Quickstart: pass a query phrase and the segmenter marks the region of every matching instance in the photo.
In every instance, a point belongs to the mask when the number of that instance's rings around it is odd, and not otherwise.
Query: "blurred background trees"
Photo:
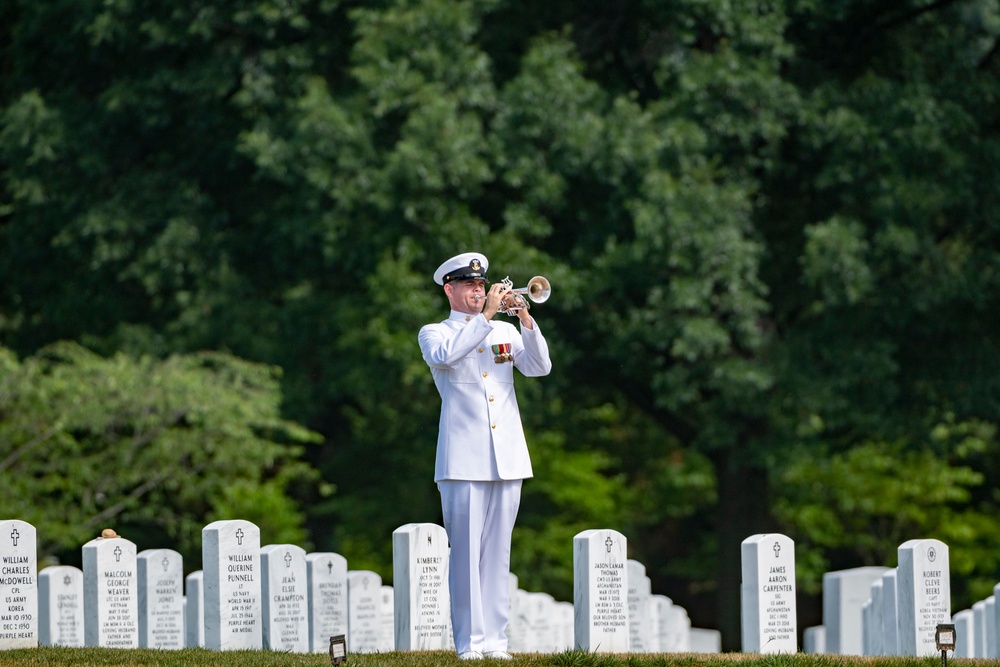
[[[659,591],[688,608],[696,625],[721,628],[726,648],[739,646],[739,541],[756,532],[784,531],[799,543],[802,626],[819,618],[814,602],[822,571],[866,564],[892,565],[901,539],[939,536],[953,547],[955,608],[986,595],[998,576],[995,487],[1000,483],[998,342],[998,93],[1000,17],[994,2],[945,0],[514,2],[499,0],[240,0],[157,2],[146,0],[8,1],[0,5],[0,382],[0,477],[24,502],[3,506],[39,518],[54,556],[75,558],[86,528],[111,518],[120,532],[173,540],[197,555],[197,525],[234,512],[264,522],[262,538],[339,551],[356,567],[391,572],[391,530],[408,521],[441,521],[432,473],[439,401],[414,337],[422,324],[445,317],[446,302],[429,276],[447,256],[474,248],[490,256],[493,279],[547,275],[555,296],[534,311],[551,344],[555,372],[517,387],[537,476],[526,488],[512,558],[523,587],[571,599],[571,536],[599,525],[624,532]]]

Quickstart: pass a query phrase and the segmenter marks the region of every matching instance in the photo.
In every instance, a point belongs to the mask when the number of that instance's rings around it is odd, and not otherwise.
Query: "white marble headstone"
[[[138,588],[138,626],[140,647],[177,650],[185,648],[183,576],[183,559],[180,553],[169,549],[151,549],[140,552],[137,556]]]
[[[392,586],[386,585],[381,586],[381,610],[379,640],[379,652],[388,652],[393,650],[395,639],[394,622],[395,618],[394,607],[394,590]]]
[[[826,634],[825,626],[813,626],[805,628],[803,635],[803,652],[809,654],[822,654],[826,652],[825,646]]]
[[[382,617],[381,577],[373,571],[360,570],[356,571],[350,570],[348,574],[348,625],[347,648],[349,653],[374,653],[380,650],[381,617]]]
[[[510,573],[508,580],[508,596],[510,601],[509,618],[506,632],[508,639],[508,652],[514,653],[526,651],[526,629],[522,621],[522,614],[519,608],[519,583],[517,575]]]
[[[990,595],[984,600],[985,632],[985,657],[990,658],[994,658],[998,657],[998,647],[1000,647],[998,640],[997,632],[996,595]]]
[[[573,649],[574,615],[573,604],[565,601],[556,601],[556,614],[558,631],[555,652],[561,652]]]
[[[329,552],[317,552],[306,555],[307,578],[309,595],[309,623],[310,651],[314,653],[325,653],[329,652],[330,637],[347,634],[347,560],[340,554]]]
[[[122,648],[138,648],[137,580],[137,552],[135,543],[121,537],[103,538],[99,537],[85,544],[82,548],[84,587],[84,629],[85,645],[89,647]]]
[[[742,647],[744,652],[771,654],[793,654],[797,652],[797,631],[795,551],[794,541],[784,534],[756,534],[745,539],[741,544],[742,565]]]
[[[823,577],[823,624],[826,629],[826,649],[829,654],[862,655],[861,607],[869,599],[871,583],[882,576],[888,569],[884,567],[860,567],[826,573]]]
[[[897,592],[897,570],[893,568],[882,574],[882,611],[881,615],[882,623],[882,655],[898,655]]]
[[[660,605],[654,599],[651,593],[646,599],[646,620],[647,628],[646,635],[647,639],[646,650],[647,653],[658,653],[662,651],[659,631],[660,627],[659,616]]]
[[[628,607],[627,540],[621,533],[608,529],[594,529],[584,531],[576,535],[573,542],[574,584],[574,648],[589,652],[612,653],[626,653],[629,649],[630,629]]]
[[[39,642],[39,614],[36,531],[33,525],[20,520],[2,520],[0,524],[0,649],[35,648]]]
[[[300,546],[289,544],[273,544],[261,548],[262,590],[263,648],[282,652],[309,653],[307,578],[305,552]]]
[[[975,627],[974,612],[970,609],[966,609],[955,614],[953,620],[955,627],[956,638],[955,657],[962,658],[971,658],[975,657]]]
[[[553,653],[555,649],[557,627],[555,621],[555,599],[549,594],[542,592],[526,592],[518,603],[527,611],[528,633],[532,652]]]
[[[521,629],[521,643],[518,650],[522,652],[540,652],[542,644],[538,625],[535,619],[536,606],[532,601],[532,593],[520,588],[515,591],[514,598],[518,616],[517,622]]]
[[[670,645],[673,651],[680,652],[688,652],[692,651],[695,640],[691,621],[685,608],[680,606],[675,603],[671,609],[673,618],[671,624],[673,628],[674,638]],[[718,634],[718,631],[707,629],[702,629],[708,632],[714,632]]]
[[[204,584],[204,574],[202,569],[189,573],[185,579],[186,602],[185,619],[185,646],[190,647],[205,647]]]
[[[670,627],[673,619],[672,600],[668,597],[661,594],[653,594],[651,598],[656,608],[657,627],[656,630],[658,650],[661,652],[668,652],[671,645]]]
[[[1000,597],[1000,582],[993,587],[993,595],[989,595],[984,601],[985,639],[984,637],[985,652],[985,657],[992,658],[1000,658],[1000,610],[998,610],[997,601]]]
[[[84,647],[83,571],[78,568],[71,566],[50,566],[39,572],[39,644],[46,646]]]
[[[637,560],[627,560],[629,625],[630,629],[629,652],[640,653],[650,652],[651,647],[650,643],[654,630],[649,613],[649,606],[648,601],[651,595],[651,582],[645,571],[645,566]]]
[[[660,611],[661,616],[666,616],[660,624],[665,632],[661,637],[660,647],[661,652],[686,652],[690,650],[690,634],[691,624],[686,609],[672,602],[669,606],[664,606]]]
[[[447,534],[443,527],[432,523],[409,523],[393,531],[393,559],[395,650],[444,650],[447,646],[447,638],[450,633],[450,600],[448,584],[449,550]]]
[[[951,617],[949,550],[947,544],[935,539],[918,539],[905,542],[898,548],[897,587],[897,604],[898,648],[900,655],[930,657],[938,655],[935,639],[936,626],[940,623],[949,623]]]
[[[872,613],[873,601],[869,598],[862,606],[861,612],[862,616],[862,655],[869,656],[877,655],[873,651],[872,645],[873,643],[874,623]]]
[[[870,649],[873,655],[886,655],[883,629],[884,625],[883,618],[884,605],[883,601],[884,583],[884,577],[873,582],[871,586],[871,626]]]
[[[719,630],[704,628],[690,628],[689,634],[690,638],[690,646],[687,651],[698,653],[721,653],[721,634]]]
[[[203,594],[205,626],[205,648],[212,650],[258,650],[262,648],[262,587],[260,557],[260,529],[252,523],[244,520],[220,520],[203,527],[202,536]]]
[[[975,646],[971,657],[975,657],[979,658],[986,657],[986,636],[985,613],[985,600],[980,600],[972,605],[974,624],[974,630]]]

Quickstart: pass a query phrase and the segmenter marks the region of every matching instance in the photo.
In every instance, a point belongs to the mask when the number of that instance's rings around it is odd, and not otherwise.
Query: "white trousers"
[[[511,536],[519,506],[522,479],[497,481],[469,481],[449,480],[438,482],[442,503],[444,522],[451,548],[449,579],[453,633],[457,653],[507,651],[506,629],[510,613],[509,586]]]

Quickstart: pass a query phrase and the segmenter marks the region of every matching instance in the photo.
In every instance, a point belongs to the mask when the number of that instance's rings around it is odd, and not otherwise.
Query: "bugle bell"
[[[536,303],[542,303],[548,300],[551,294],[551,286],[549,281],[543,276],[534,276],[528,283],[526,287],[517,289],[510,290],[516,294],[525,294],[532,301]]]
[[[507,276],[501,283],[510,288],[510,294],[516,295],[508,304],[506,300],[498,312],[511,316],[516,316],[517,311],[523,309],[529,309],[530,305],[523,299],[522,294],[535,303],[542,303],[548,300],[551,294],[551,284],[544,276],[535,276],[529,280],[527,286],[515,289],[511,280]]]

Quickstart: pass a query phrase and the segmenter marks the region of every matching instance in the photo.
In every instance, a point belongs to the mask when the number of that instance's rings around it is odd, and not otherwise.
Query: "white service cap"
[[[483,254],[474,252],[467,252],[455,256],[442,263],[434,273],[434,279],[437,284],[441,285],[458,280],[470,280],[474,279],[487,280],[486,274],[489,264],[488,260]]]

